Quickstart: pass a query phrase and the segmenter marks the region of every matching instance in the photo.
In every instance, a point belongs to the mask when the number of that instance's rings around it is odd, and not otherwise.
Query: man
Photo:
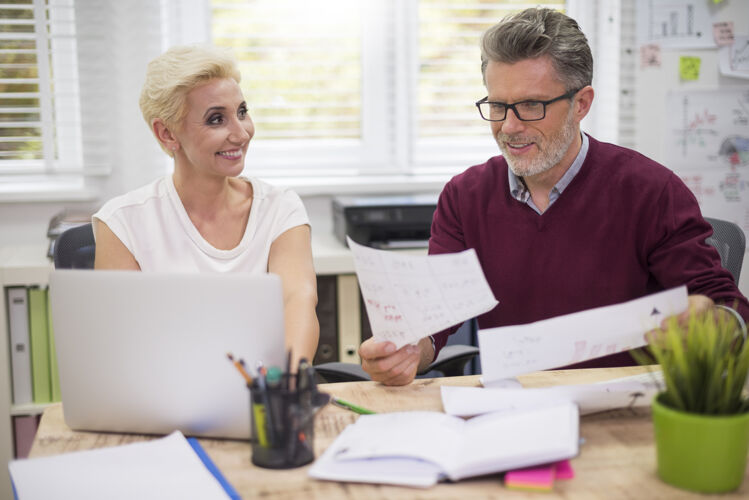
[[[487,119],[502,154],[453,178],[444,188],[432,222],[429,254],[450,253],[474,247],[499,306],[478,318],[480,329],[527,323],[587,309],[619,303],[684,284],[688,285],[690,310],[700,313],[716,308],[716,314],[731,314],[742,324],[749,319],[749,303],[738,290],[729,272],[721,267],[718,253],[704,241],[711,233],[711,227],[702,217],[696,200],[680,179],[666,168],[636,152],[600,141],[580,132],[580,122],[589,112],[595,93],[591,86],[593,62],[588,42],[574,20],[555,10],[533,8],[509,17],[488,30],[482,38],[482,70],[488,96],[477,103],[482,118]],[[376,380],[389,385],[407,384],[434,359],[455,327],[397,351],[390,342],[365,341],[359,348],[363,368]],[[633,364],[628,353],[620,353],[586,364],[601,366]]]

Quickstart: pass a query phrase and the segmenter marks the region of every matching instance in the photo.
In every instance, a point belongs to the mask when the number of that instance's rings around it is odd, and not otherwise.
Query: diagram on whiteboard
[[[732,165],[749,165],[749,137],[731,136],[724,139],[719,150],[719,156],[724,161]]]
[[[714,47],[715,43],[712,36],[712,18],[706,2],[702,0],[638,0],[637,7],[637,32],[639,44],[657,43],[663,47],[678,48],[701,48]]]
[[[705,91],[671,92],[667,98],[665,146],[666,165],[678,174],[694,194],[699,202],[703,215],[732,221],[741,226],[745,234],[749,234],[749,87],[733,89],[722,89],[718,91]]]
[[[735,36],[734,41],[732,44],[721,47],[719,53],[719,66],[721,74],[739,78],[749,79],[749,36]]]
[[[678,172],[681,178],[693,193],[699,202],[703,215],[732,221],[742,227],[745,234],[749,234],[749,169],[738,169],[730,167],[710,169],[706,172],[694,171],[686,171]]]
[[[740,168],[749,168],[749,88],[735,90],[676,92],[670,93],[667,99],[667,128],[665,150],[667,165],[675,170],[696,168],[700,169],[729,166]]]

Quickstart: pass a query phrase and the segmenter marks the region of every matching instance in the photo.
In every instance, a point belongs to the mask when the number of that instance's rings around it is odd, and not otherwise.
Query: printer
[[[438,194],[416,194],[418,195],[378,196],[341,196],[333,198],[334,234],[345,246],[347,234],[356,242],[370,247],[390,249],[395,248],[410,248],[427,247],[432,219],[436,207]]]

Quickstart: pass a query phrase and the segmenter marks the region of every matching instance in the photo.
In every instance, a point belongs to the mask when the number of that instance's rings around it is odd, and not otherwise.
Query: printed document
[[[578,312],[528,324],[502,327],[480,330],[478,335],[483,379],[485,385],[491,385],[494,381],[535,371],[556,368],[643,346],[646,342],[645,333],[659,327],[663,319],[687,310],[688,302],[686,286],[682,286],[627,302]]]
[[[374,338],[380,341],[392,341],[398,348],[494,309],[497,303],[483,273],[475,251],[471,249],[458,253],[423,256],[374,249],[358,244],[347,237],[348,244],[353,254],[356,272]]]

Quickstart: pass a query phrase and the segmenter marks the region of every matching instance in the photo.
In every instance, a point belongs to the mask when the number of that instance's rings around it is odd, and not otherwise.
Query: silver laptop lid
[[[280,277],[272,275],[181,274],[123,271],[54,270],[49,279],[52,316],[65,421],[72,429],[165,434],[177,429],[188,435],[236,438],[249,438],[249,392],[243,380],[226,356],[228,351],[246,361],[251,369],[261,360],[267,367],[285,363],[283,304]]]

